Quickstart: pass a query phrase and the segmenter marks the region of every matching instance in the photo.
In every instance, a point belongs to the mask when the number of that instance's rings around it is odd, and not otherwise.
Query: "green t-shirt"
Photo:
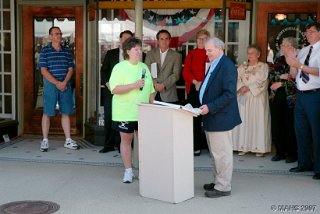
[[[150,94],[154,93],[155,91],[152,78],[149,70],[147,66],[143,62],[139,62],[135,65],[131,64],[129,61],[125,60],[114,66],[109,81],[111,92],[117,85],[124,85],[131,84],[141,79],[143,67],[146,71],[145,78],[145,83],[142,91],[138,88],[130,91],[124,94],[114,94],[112,102],[112,121],[138,121],[138,104],[143,103],[149,103]]]

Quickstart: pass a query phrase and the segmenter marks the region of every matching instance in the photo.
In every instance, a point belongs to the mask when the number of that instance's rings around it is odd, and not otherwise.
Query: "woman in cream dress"
[[[238,72],[237,93],[239,109],[242,123],[233,130],[233,148],[235,151],[239,151],[238,155],[244,155],[248,152],[256,153],[256,156],[261,157],[263,154],[271,151],[271,122],[269,108],[268,94],[267,90],[268,86],[268,64],[258,61],[262,50],[256,45],[250,45],[247,50],[248,62],[243,64],[238,67]]]

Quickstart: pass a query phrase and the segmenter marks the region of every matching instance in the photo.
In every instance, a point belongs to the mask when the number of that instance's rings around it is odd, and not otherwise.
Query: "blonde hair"
[[[203,29],[199,31],[196,33],[196,40],[199,36],[203,35],[207,35],[205,36],[210,37],[210,32],[205,29]]]

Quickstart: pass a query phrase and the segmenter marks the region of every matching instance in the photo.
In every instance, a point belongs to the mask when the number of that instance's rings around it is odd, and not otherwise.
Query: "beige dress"
[[[270,116],[268,94],[267,90],[268,86],[268,65],[260,61],[256,66],[250,66],[245,64],[238,66],[238,74],[237,91],[243,86],[248,86],[250,90],[243,96],[237,95],[240,114],[242,121],[240,125],[234,128],[232,132],[233,142],[233,150],[245,152],[266,153],[271,151],[271,120]]]

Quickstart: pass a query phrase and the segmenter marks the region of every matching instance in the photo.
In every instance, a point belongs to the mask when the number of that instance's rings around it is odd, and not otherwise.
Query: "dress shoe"
[[[297,158],[293,157],[287,157],[285,162],[288,163],[292,163],[297,161]]]
[[[203,189],[207,191],[211,191],[215,189],[214,188],[215,184],[214,183],[210,183],[208,184],[204,184]]]
[[[312,178],[316,180],[319,180],[320,178],[320,173],[315,173],[313,177]]]
[[[285,156],[277,155],[276,155],[272,157],[271,160],[272,161],[278,161],[286,159]]]
[[[105,153],[116,150],[112,147],[105,147],[98,152],[100,153]]]
[[[231,191],[221,191],[214,189],[211,191],[207,191],[205,192],[205,196],[211,198],[216,198],[224,196],[228,196],[231,195]]]
[[[293,168],[292,168],[288,171],[290,172],[294,172],[295,173],[309,171],[313,171],[313,169],[309,168],[305,168],[295,167]]]
[[[198,150],[194,151],[194,156],[200,156],[201,154],[201,150]]]

